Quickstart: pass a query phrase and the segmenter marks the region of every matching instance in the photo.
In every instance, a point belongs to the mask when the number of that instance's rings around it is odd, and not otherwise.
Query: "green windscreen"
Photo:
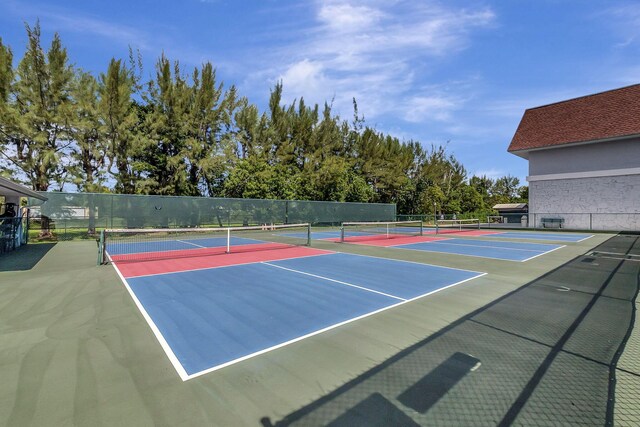
[[[48,217],[55,225],[56,233],[60,235],[63,230],[87,228],[149,228],[202,227],[228,227],[267,224],[289,224],[293,223],[330,224],[336,225],[349,221],[389,221],[395,219],[396,209],[395,204],[269,200],[194,197],[157,196],[114,194],[49,192],[43,193],[48,199],[44,204],[30,198],[29,202],[36,216],[39,214]]]

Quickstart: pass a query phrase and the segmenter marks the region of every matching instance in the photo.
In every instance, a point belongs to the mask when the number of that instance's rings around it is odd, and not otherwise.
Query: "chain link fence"
[[[112,228],[165,228],[245,226],[267,224],[290,224],[307,222],[317,225],[336,225],[348,221],[392,221],[396,215],[396,204],[361,203],[316,201],[274,200],[165,196],[130,195],[103,193],[78,193],[46,192],[47,202],[29,199],[33,220],[32,233],[45,235],[49,232],[58,240],[68,240],[80,238],[92,238],[99,229]]]

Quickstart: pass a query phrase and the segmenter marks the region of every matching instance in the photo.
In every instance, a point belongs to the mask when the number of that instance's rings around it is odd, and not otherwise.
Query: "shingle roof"
[[[640,134],[640,84],[630,86],[556,103],[526,110],[508,149],[510,152],[555,146],[572,143],[583,142]]]

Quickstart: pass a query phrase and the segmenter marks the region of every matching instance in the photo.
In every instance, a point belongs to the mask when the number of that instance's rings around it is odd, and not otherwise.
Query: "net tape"
[[[273,225],[245,227],[209,228],[122,229],[107,229],[102,232],[99,243],[98,257],[99,264],[111,261],[140,261],[217,255],[240,252],[248,252],[286,248],[297,246],[310,246],[311,242],[310,223]]]
[[[423,236],[423,221],[390,221],[388,222],[346,222],[342,223],[340,240],[341,242],[356,241],[362,241],[380,239],[386,239],[411,236]]]

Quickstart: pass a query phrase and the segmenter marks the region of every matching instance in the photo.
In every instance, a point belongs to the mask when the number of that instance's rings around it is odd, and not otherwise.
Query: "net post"
[[[311,225],[309,222],[307,225],[307,241],[306,246],[311,246]]]
[[[227,228],[227,232],[226,247],[226,253],[229,254],[230,252],[230,247],[231,229],[229,228]]]
[[[386,224],[386,238],[389,238],[389,224]]]
[[[420,236],[423,236],[424,235],[424,231],[423,222],[421,219],[420,224]]]
[[[344,223],[341,224],[340,233],[340,242],[344,243],[345,239],[345,234]]]
[[[101,230],[98,241],[98,250],[97,261],[97,265],[101,265],[104,263],[104,259],[105,237],[105,231]]]
[[[435,223],[436,234],[439,234],[439,224],[437,219],[436,218]]]

